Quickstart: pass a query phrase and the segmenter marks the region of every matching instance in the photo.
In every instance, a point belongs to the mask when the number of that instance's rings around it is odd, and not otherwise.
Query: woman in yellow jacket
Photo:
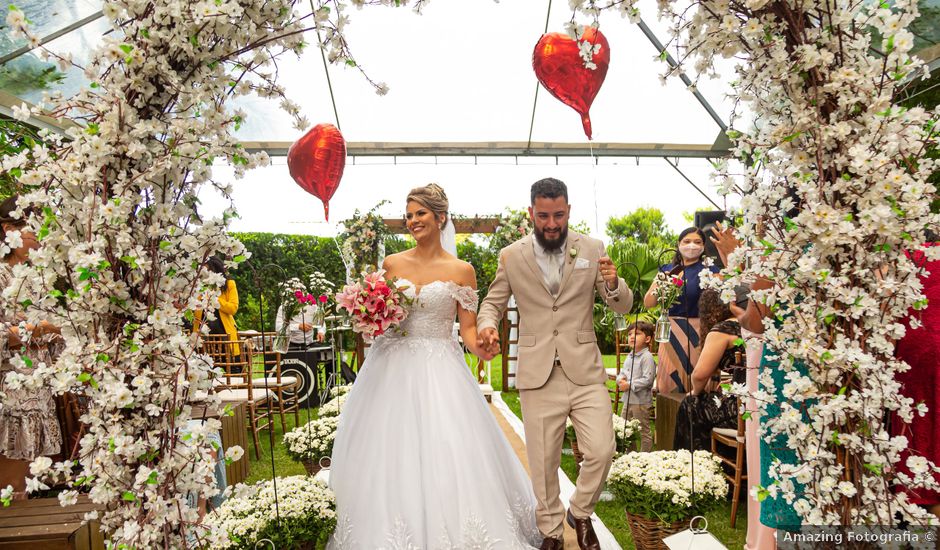
[[[226,279],[221,288],[219,299],[220,308],[216,311],[216,319],[209,322],[209,334],[228,334],[230,341],[237,341],[238,337],[234,316],[238,309],[239,303],[238,293],[235,281],[228,278],[223,261],[213,255],[207,262],[207,267],[214,272],[222,275]],[[201,323],[202,311],[195,311],[196,322],[195,327],[197,331]],[[240,352],[240,347],[236,344],[232,346],[233,355],[238,356]]]

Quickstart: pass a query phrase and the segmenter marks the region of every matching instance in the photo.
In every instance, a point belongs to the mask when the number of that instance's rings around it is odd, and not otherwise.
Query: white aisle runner
[[[522,420],[517,417],[502,399],[501,392],[494,392],[492,403],[501,413],[519,437],[525,442],[524,428]],[[621,550],[620,546],[613,535],[594,513],[591,519],[602,550]],[[568,502],[575,491],[575,486],[563,470],[558,470],[560,490],[560,497],[563,502]]]

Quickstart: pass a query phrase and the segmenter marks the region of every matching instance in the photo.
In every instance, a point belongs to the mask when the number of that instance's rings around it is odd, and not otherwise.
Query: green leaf
[[[99,84],[95,82],[91,82],[89,85],[89,87],[93,89],[97,89],[99,86]]]
[[[110,359],[109,355],[105,353],[98,353],[96,357],[96,362],[108,362]]]
[[[798,225],[791,218],[787,217],[784,218],[784,223],[786,231],[792,231],[798,228]]]
[[[724,390],[725,391],[730,391],[731,389],[731,385],[727,383],[722,383],[724,384],[720,384],[720,388]]]
[[[48,295],[53,298],[57,299],[62,297],[64,293],[56,289],[54,289],[50,291]]]
[[[89,122],[86,128],[86,133],[90,135],[97,135],[99,132],[99,124],[93,122]]]
[[[137,262],[137,258],[132,256],[123,256],[119,259],[126,264],[132,269],[136,269],[139,267]]]
[[[925,309],[928,305],[928,300],[926,297],[920,300],[916,301],[915,301],[912,307],[916,310],[921,310]]]
[[[829,314],[824,317],[824,322],[826,325],[830,325],[834,322],[835,318],[835,314]]]
[[[233,258],[234,263],[241,263],[247,260],[247,257],[244,255],[238,255]]]
[[[750,411],[746,411],[740,415],[741,419],[746,421],[751,419],[752,418],[752,414]]]
[[[137,500],[137,498],[134,493],[129,491],[125,491],[122,495],[122,500],[130,502],[133,502]]]
[[[134,48],[132,45],[128,44],[121,44],[120,46],[119,44],[119,49],[126,54],[130,54],[133,50]]]
[[[160,250],[164,250],[169,247],[172,246],[172,242],[163,240],[164,241],[160,241],[159,246],[158,244]]]
[[[834,431],[831,437],[832,444],[839,445],[841,444],[838,431]]]
[[[668,52],[665,50],[664,50],[660,53],[659,58],[662,61],[666,61],[668,57]],[[731,137],[729,134],[729,138]]]
[[[831,352],[827,351],[820,355],[820,359],[823,361],[827,361],[831,360],[833,356],[832,356]]]
[[[156,471],[152,471],[149,476],[146,482],[147,484],[154,485],[158,483],[158,472]]]
[[[737,347],[744,346],[745,342],[743,338],[738,338],[734,340],[733,345],[733,346]]]
[[[840,388],[837,395],[844,395],[847,391],[848,387],[846,386],[844,386]]]
[[[355,67],[357,66],[356,62],[352,59],[347,59],[345,63],[346,63],[347,66],[351,67]]]
[[[114,452],[116,449],[116,445],[112,436],[109,440],[109,442],[108,447],[110,452]]]
[[[763,502],[766,498],[770,496],[770,492],[762,486],[758,486],[757,497],[758,502]]]
[[[882,465],[869,463],[864,463],[863,468],[879,476],[883,475],[883,469]]]
[[[797,138],[803,133],[801,132],[797,132],[795,133],[790,135],[783,138],[783,142],[791,142]]]

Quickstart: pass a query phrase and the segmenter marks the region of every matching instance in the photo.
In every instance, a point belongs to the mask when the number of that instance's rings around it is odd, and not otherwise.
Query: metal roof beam
[[[401,142],[346,142],[347,156],[354,157],[444,156],[451,157],[556,157],[604,157],[703,158],[727,157],[730,151],[719,144],[612,143],[588,143],[524,142],[435,142],[423,143]],[[265,151],[271,156],[285,156],[292,142],[280,141],[243,141],[242,146],[249,152]]]
[[[66,34],[82,27],[94,21],[103,16],[102,10],[95,13],[73,23],[39,39],[38,45],[35,47],[41,46],[58,38]],[[32,45],[27,45],[13,51],[6,55],[0,57],[0,66],[30,52],[35,49]]]

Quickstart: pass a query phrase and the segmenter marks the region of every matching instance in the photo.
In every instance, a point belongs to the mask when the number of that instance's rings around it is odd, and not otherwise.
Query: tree
[[[612,216],[607,223],[607,234],[615,241],[625,240],[648,244],[652,250],[660,250],[673,247],[677,236],[669,228],[665,220],[664,214],[658,209],[641,207],[634,211],[618,218]]]

